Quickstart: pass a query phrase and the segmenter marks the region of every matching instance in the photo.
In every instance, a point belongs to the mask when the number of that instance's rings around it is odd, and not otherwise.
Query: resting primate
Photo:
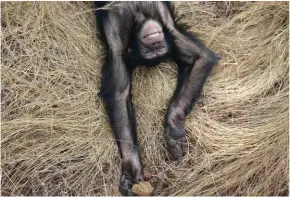
[[[168,150],[173,160],[181,160],[185,153],[186,143],[186,133],[184,123],[185,117],[190,111],[201,91],[206,79],[212,68],[218,61],[218,57],[199,40],[182,26],[175,21],[173,5],[167,2],[123,2],[111,9],[103,9],[107,2],[95,2],[96,8],[96,16],[101,36],[105,42],[106,50],[106,57],[103,69],[101,87],[99,95],[104,101],[106,108],[122,160],[122,170],[120,182],[120,190],[123,195],[132,195],[131,185],[145,179],[139,154],[136,126],[135,112],[131,98],[132,76],[133,69],[138,65],[151,66],[156,65],[166,58],[170,58],[175,61],[178,67],[178,83],[168,108],[165,119],[165,136]]]

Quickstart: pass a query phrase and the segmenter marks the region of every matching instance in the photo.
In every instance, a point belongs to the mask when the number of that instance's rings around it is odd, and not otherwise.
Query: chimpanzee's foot
[[[184,155],[185,155],[187,146],[186,135],[186,131],[184,127],[184,120],[185,116],[183,110],[179,108],[171,108],[170,112],[168,113],[167,120],[165,127],[165,137],[167,144],[167,148],[173,160],[178,161],[180,161]]]
[[[133,184],[144,180],[142,167],[140,162],[138,158],[132,155],[129,159],[124,159],[122,163],[122,171],[119,189],[120,189],[121,194],[124,196],[134,196],[132,191],[131,189]]]

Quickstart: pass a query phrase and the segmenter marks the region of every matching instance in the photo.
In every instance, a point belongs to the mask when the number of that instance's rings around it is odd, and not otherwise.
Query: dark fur
[[[180,160],[185,152],[186,142],[184,124],[185,117],[191,110],[202,89],[204,83],[212,68],[218,61],[218,57],[191,33],[186,30],[186,27],[178,22],[175,16],[173,5],[168,2],[157,3],[143,2],[128,2],[113,6],[114,11],[103,10],[102,8],[108,3],[104,2],[96,2],[95,5],[98,10],[96,14],[101,37],[103,41],[107,55],[103,67],[102,82],[99,96],[103,98],[110,121],[122,158],[122,172],[120,185],[120,189],[123,195],[132,195],[131,187],[133,183],[144,179],[142,165],[139,154],[138,142],[137,137],[135,112],[131,98],[132,76],[133,69],[139,65],[153,66],[159,63],[167,57],[173,59],[177,64],[179,73],[177,86],[168,109],[165,120],[165,135],[169,152],[174,160]],[[137,48],[138,40],[137,36],[147,19],[153,19],[162,25],[166,41],[170,48],[167,54],[152,60],[145,60],[138,52]],[[170,19],[171,16],[173,23]]]

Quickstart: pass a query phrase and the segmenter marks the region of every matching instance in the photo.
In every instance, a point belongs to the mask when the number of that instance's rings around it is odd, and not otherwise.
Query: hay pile
[[[181,164],[177,166],[168,160],[168,156],[164,147],[163,130],[163,120],[167,105],[176,83],[176,66],[171,62],[165,62],[154,68],[138,68],[134,73],[133,95],[137,113],[138,129],[143,162],[146,169],[154,174],[153,183],[156,195],[287,195],[288,191],[288,68],[288,2],[216,3],[181,2],[176,5],[178,14],[205,43],[222,57],[220,64],[215,67],[193,112],[187,117],[186,126],[188,132],[188,153]],[[96,37],[95,21],[90,3],[76,2],[48,2],[2,3],[1,62],[2,81],[1,102],[1,139],[2,195],[119,195],[118,187],[120,171],[120,160],[101,100],[95,96],[100,83],[100,70],[102,63],[103,49]]]

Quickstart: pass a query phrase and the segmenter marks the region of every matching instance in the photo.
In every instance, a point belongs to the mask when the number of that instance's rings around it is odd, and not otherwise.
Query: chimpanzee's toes
[[[177,161],[181,161],[181,160],[186,153],[187,146],[187,142],[186,138],[185,133],[184,134],[177,137],[175,136],[169,135],[171,134],[166,134],[166,136],[167,148],[172,158],[172,160]]]

